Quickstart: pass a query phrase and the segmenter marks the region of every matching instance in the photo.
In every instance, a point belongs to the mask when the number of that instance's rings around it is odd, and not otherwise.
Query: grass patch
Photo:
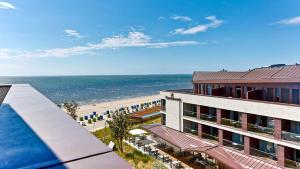
[[[127,161],[136,169],[168,169],[161,162],[150,156],[142,153],[126,143],[123,143],[123,147],[124,151],[125,152],[121,153],[118,148],[118,145],[116,145],[114,150],[119,156],[123,158]],[[93,134],[108,146],[109,142],[113,140],[110,134],[110,130],[107,126],[106,128],[97,131],[93,133]],[[152,119],[142,124],[138,124],[133,127],[137,128],[145,124],[161,123],[160,122],[160,118],[156,118],[158,119]]]

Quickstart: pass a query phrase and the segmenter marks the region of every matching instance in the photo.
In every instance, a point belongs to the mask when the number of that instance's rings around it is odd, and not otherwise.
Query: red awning
[[[187,133],[183,133],[173,129],[167,127],[162,125],[144,125],[143,128],[169,143],[179,148],[183,151],[187,151],[202,152],[207,154],[211,156],[226,166],[230,168],[236,169],[251,168],[256,169],[260,168],[273,169],[282,169],[274,164],[269,163],[255,158],[254,157],[237,152],[219,145],[213,144],[203,139],[197,137],[193,135]]]

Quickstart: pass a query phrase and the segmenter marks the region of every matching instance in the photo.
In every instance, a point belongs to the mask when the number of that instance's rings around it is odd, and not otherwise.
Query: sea
[[[80,105],[98,103],[107,101],[153,95],[159,94],[159,91],[173,89],[187,89],[192,88],[192,75],[107,75],[103,76],[56,76],[12,77],[0,77],[0,84],[29,84],[39,91],[55,103],[60,103],[66,101],[74,101],[80,104]]]

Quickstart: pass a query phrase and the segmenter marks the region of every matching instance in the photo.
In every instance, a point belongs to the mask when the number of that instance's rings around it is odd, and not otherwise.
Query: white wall
[[[273,103],[268,103],[255,101],[234,99],[218,97],[206,96],[196,95],[190,94],[174,93],[174,97],[176,98],[180,98],[181,99],[183,103],[187,103],[200,105],[212,107],[217,108],[242,112],[259,115],[272,117],[290,120],[296,121],[300,121],[300,106],[292,105],[288,105]],[[166,96],[170,97],[171,93],[172,92],[161,92],[161,97],[166,97]],[[168,112],[168,107],[167,110]]]
[[[177,100],[166,99],[166,126],[180,131],[181,129],[182,118],[181,117],[181,102]]]

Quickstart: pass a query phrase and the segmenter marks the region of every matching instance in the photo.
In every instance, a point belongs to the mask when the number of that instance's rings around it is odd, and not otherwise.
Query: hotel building
[[[259,165],[253,166],[253,160],[260,160],[266,164],[263,168],[267,166],[275,168],[299,168],[300,151],[300,65],[273,65],[268,67],[258,68],[243,72],[230,72],[226,71],[214,72],[194,72],[192,79],[193,89],[171,90],[160,92],[162,99],[161,104],[162,124],[169,128],[185,133],[189,133],[196,136],[201,140],[206,140],[225,149],[238,153],[244,157],[244,161],[232,158],[236,162],[243,168],[262,168]]]

